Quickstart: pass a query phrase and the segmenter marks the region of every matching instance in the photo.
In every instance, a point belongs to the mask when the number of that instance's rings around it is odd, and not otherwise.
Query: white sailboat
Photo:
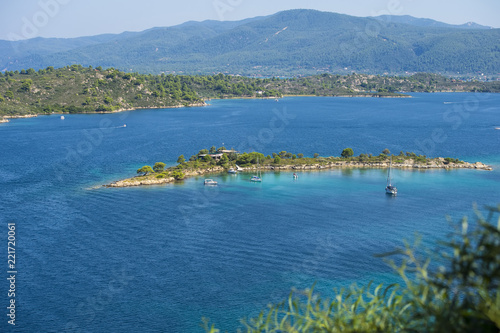
[[[391,181],[392,181],[391,177],[392,163],[392,155],[390,161],[390,166],[388,171],[387,184],[386,188],[385,189],[386,193],[392,195],[397,195],[397,189],[396,187],[392,185]]]
[[[255,182],[262,182],[260,171],[260,168],[259,159],[257,159],[258,169],[258,175],[255,175],[251,177],[250,181]]]

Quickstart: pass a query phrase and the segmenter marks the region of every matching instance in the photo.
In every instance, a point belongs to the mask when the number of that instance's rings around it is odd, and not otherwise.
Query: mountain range
[[[233,74],[270,76],[274,75],[291,76],[326,72],[337,73],[357,72],[379,74],[402,74],[414,72],[426,72],[468,76],[480,74],[497,75],[500,71],[500,30],[471,23],[463,25],[451,25],[427,19],[420,19],[409,16],[384,16],[364,18],[313,10],[288,10],[273,15],[231,22],[212,21],[188,22],[174,27],[154,28],[140,32],[129,32],[67,39],[41,38],[19,41],[0,41],[0,69],[9,71],[32,68],[61,67],[76,64],[118,68],[128,72],[159,73],[208,74],[221,72]]]

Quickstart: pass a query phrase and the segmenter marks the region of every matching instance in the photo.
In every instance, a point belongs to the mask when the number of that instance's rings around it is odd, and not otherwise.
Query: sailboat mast
[[[391,177],[392,161],[392,157],[391,155],[390,162],[390,166],[388,172],[387,185],[390,186],[391,184]]]

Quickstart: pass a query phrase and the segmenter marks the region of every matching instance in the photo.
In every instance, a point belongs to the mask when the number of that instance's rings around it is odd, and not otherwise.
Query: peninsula
[[[206,100],[232,98],[279,98],[285,96],[337,96],[360,97],[411,97],[400,92],[500,92],[500,84],[493,82],[463,81],[438,75],[421,73],[403,77],[360,74],[339,75],[335,74],[324,74],[306,77],[280,78],[254,78],[235,75],[216,74],[212,75],[156,75],[125,72],[112,68],[104,69],[99,67],[72,65],[57,69],[51,66],[37,71],[31,68],[27,70],[0,72],[0,119],[32,115],[80,113],[101,113],[150,108],[170,108],[188,106],[204,106]]]
[[[387,148],[380,154],[375,156],[371,154],[361,154],[355,157],[352,148],[347,148],[343,150],[340,157],[320,157],[317,153],[312,157],[306,157],[302,154],[295,154],[284,151],[266,156],[262,153],[254,152],[241,154],[233,149],[229,150],[224,147],[217,148],[214,146],[209,149],[201,149],[198,154],[192,155],[187,161],[183,155],[179,156],[176,166],[165,168],[165,163],[157,162],[152,167],[147,165],[137,170],[137,176],[103,185],[107,187],[127,187],[147,185],[156,185],[169,183],[189,177],[226,172],[233,167],[245,171],[250,171],[258,169],[266,171],[302,171],[321,170],[339,168],[388,168],[392,157],[392,167],[406,169],[457,169],[461,168],[468,169],[492,170],[491,166],[486,165],[480,162],[472,163],[466,162],[453,158],[430,158],[410,152],[401,152],[397,155],[392,155]]]

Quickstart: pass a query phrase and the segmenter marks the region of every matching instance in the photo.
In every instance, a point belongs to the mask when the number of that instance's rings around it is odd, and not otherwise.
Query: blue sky
[[[86,36],[107,33],[119,33],[125,31],[140,31],[154,27],[175,25],[192,20],[200,21],[208,19],[221,20],[236,20],[252,17],[272,14],[282,10],[297,8],[307,8],[335,12],[357,16],[373,16],[385,14],[406,15],[429,18],[453,24],[461,24],[471,21],[481,24],[500,28],[500,0],[494,0],[323,0],[273,0],[185,0],[181,1],[149,0],[136,1],[124,0],[24,0],[20,1],[5,1],[2,7],[2,18],[0,22],[0,39],[21,39],[37,37],[71,37]]]

